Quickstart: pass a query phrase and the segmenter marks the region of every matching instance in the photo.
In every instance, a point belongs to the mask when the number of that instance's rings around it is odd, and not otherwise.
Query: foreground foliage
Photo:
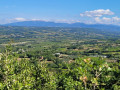
[[[17,54],[12,52],[11,50],[11,46],[7,46],[6,52],[2,54],[1,53],[0,64],[0,89],[3,90],[23,90],[27,89],[27,90],[31,89],[42,90],[119,90],[120,88],[120,75],[119,77],[120,72],[119,67],[120,69],[120,63],[116,63],[112,64],[106,62],[103,58],[95,57],[91,58],[87,57],[81,57],[77,59],[73,62],[65,63],[67,62],[62,63],[58,68],[48,68],[46,63],[40,61],[34,58],[29,60],[25,58],[18,60],[18,58]]]

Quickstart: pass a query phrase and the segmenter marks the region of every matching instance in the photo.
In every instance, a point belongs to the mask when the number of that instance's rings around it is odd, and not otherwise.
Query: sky
[[[24,21],[33,21],[38,20],[47,21],[62,22],[69,23],[73,23],[77,22],[89,24],[109,24],[120,25],[120,0],[0,0],[0,24],[4,24],[8,23]]]

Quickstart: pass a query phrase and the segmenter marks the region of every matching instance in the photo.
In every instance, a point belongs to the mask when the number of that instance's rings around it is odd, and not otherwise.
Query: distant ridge
[[[38,27],[75,27],[88,28],[92,28],[103,29],[116,30],[120,30],[120,26],[113,25],[99,24],[91,24],[77,23],[71,23],[73,24],[65,23],[58,23],[52,22],[38,21],[24,21],[22,22],[18,22],[6,24],[3,25],[6,26],[24,26],[31,27],[29,26]]]

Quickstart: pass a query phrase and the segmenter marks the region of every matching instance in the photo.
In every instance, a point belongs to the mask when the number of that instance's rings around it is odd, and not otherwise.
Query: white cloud
[[[94,19],[95,21],[100,23],[101,21],[101,19],[99,17],[95,17]]]
[[[107,24],[120,25],[120,18],[116,16],[111,17],[108,15],[114,15],[114,12],[113,12],[109,9],[104,10],[106,9],[99,9],[97,10],[89,11],[85,11],[85,12],[80,14],[81,18],[83,18],[85,17],[83,16],[87,16],[84,18],[87,18],[89,19],[85,19],[85,23],[89,22],[90,20],[91,22],[91,24],[97,24],[95,23],[102,24]]]
[[[28,19],[22,18],[14,18],[14,20],[19,21],[26,21]]]
[[[103,17],[102,19],[105,21],[111,21],[111,18]]]
[[[105,24],[111,24],[112,22],[112,18],[102,17],[104,18],[96,17],[94,19],[96,23]]]
[[[45,21],[45,20],[42,19],[36,19],[36,18],[33,18],[33,19],[28,19],[32,21]],[[46,21],[47,21],[47,20]]]
[[[39,21],[41,19],[30,19],[33,21]]]
[[[117,17],[112,17],[113,21],[118,22],[120,22],[120,18],[116,16]]]
[[[114,12],[113,12],[108,9],[104,10],[105,9],[99,9],[97,10],[89,11],[85,11],[85,12],[80,14],[80,16],[95,17],[100,17],[104,15],[114,15]]]
[[[109,24],[120,25],[120,18],[118,17],[110,17],[112,18],[104,17],[100,18],[102,17],[95,17],[94,20],[96,23],[103,24]]]

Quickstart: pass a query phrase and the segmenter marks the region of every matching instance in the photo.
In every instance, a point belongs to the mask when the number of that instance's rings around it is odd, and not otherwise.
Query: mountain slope
[[[22,21],[24,22],[19,22],[13,23],[5,24],[5,26],[27,26],[40,27],[75,27],[88,28],[93,28],[102,29],[106,29],[109,30],[107,29],[112,30],[120,30],[120,26],[111,25],[99,24],[91,24],[77,23],[71,23],[73,24],[65,23],[58,23],[52,22],[38,21]]]

